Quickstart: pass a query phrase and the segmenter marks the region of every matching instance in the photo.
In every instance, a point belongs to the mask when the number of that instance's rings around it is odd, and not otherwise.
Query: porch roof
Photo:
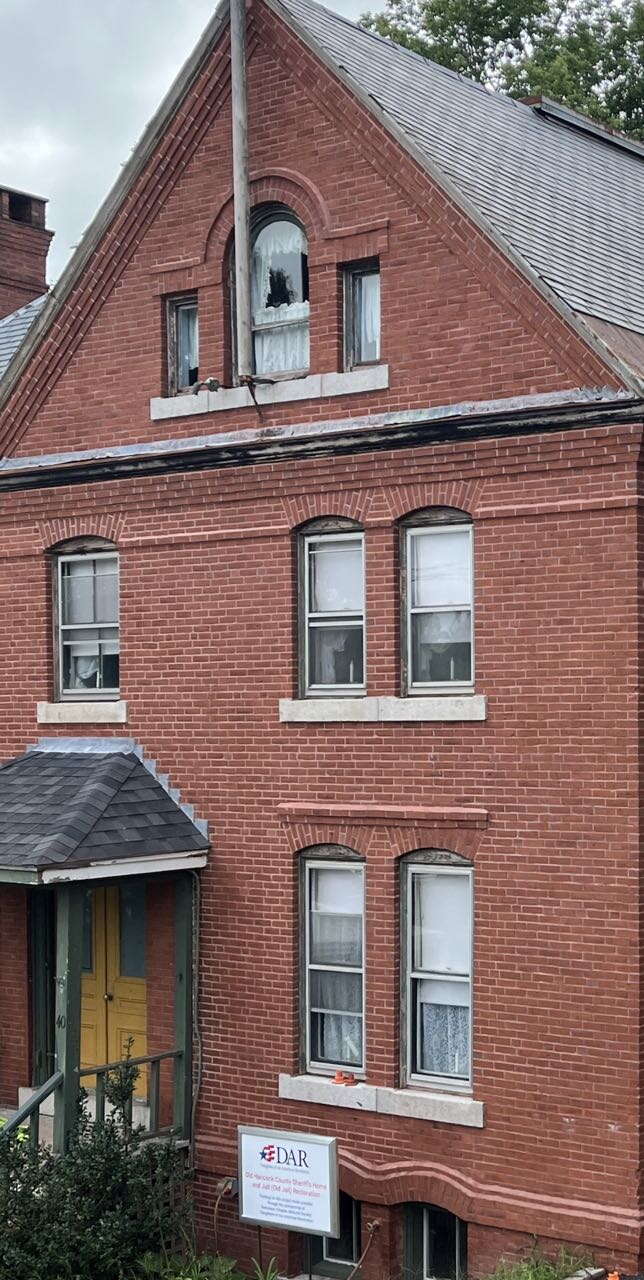
[[[104,749],[87,750],[80,741],[77,749],[65,749],[46,746],[30,750],[0,766],[0,880],[22,880],[33,883],[169,869],[179,865],[203,865],[209,842],[201,824],[193,820],[191,808],[180,804],[178,793],[169,788],[130,741],[120,749],[115,741]]]

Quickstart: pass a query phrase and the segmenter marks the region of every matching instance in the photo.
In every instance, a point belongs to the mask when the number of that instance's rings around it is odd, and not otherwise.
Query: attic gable
[[[2,432],[5,452],[11,452],[101,312],[109,295],[169,200],[228,97],[229,71],[225,13],[221,9],[148,129],[130,163],[86,235],[78,251],[14,361],[0,393],[7,403]],[[608,381],[630,385],[628,370],[610,357],[606,347],[587,330],[582,333],[585,347],[595,351],[582,371],[572,369],[583,344],[577,342],[575,358],[569,358],[574,344],[568,331],[551,337],[552,361],[562,358],[570,371],[566,385],[601,385]],[[283,21],[293,27],[292,13],[287,16],[277,0],[255,0],[250,25],[249,51],[251,63],[264,27]],[[362,147],[360,112],[351,100],[354,84],[346,90],[339,84],[336,116],[351,127],[356,147]],[[505,284],[507,301],[516,310],[517,289],[511,277],[505,283],[498,268],[488,270],[486,286],[502,297]],[[455,250],[469,257],[468,269],[475,273],[481,267],[463,231],[454,226]],[[525,305],[523,319],[528,329],[546,330],[538,314]],[[580,331],[569,309],[564,307],[564,328]],[[10,405],[7,400],[23,369],[26,379]],[[387,157],[389,171],[398,152],[398,133]],[[38,376],[28,361],[40,342]],[[535,288],[542,288],[535,274],[528,267],[523,273]],[[419,175],[418,198],[426,198],[427,180]],[[439,176],[439,182],[453,199],[453,184]],[[329,65],[328,53],[316,46],[314,55]],[[544,288],[548,308],[557,305],[554,295]],[[61,446],[81,447],[83,440],[63,440]],[[210,188],[215,212],[217,203],[214,173]],[[303,29],[297,28],[296,40],[305,39]],[[347,79],[338,64],[337,79]],[[47,441],[42,448],[52,448],[55,441]],[[484,217],[478,221],[487,228]]]

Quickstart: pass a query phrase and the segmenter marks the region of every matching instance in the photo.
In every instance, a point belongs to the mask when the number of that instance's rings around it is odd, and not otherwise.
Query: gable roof
[[[384,112],[437,170],[444,174],[537,273],[574,310],[644,333],[644,147],[604,131],[575,113],[545,101],[532,106],[489,91],[477,83],[362,28],[310,0],[279,0],[279,5],[296,19],[336,66],[347,74]]]
[[[612,135],[555,103],[529,106],[497,94],[347,20],[311,0],[264,0],[364,103],[498,245],[626,385],[641,391],[643,378],[622,344],[611,341],[614,328],[644,336],[644,147]],[[0,375],[0,409],[83,271],[228,23],[228,0],[222,0],[194,50],[176,78],[62,274],[11,359],[4,378]],[[644,360],[644,343],[637,341],[638,363]]]
[[[51,743],[64,749],[36,748],[0,766],[0,868],[37,871],[77,868],[97,863],[202,852],[209,848],[208,840],[173,794],[142,760],[133,743],[96,743],[98,751],[81,739],[65,751],[63,741]]]
[[[0,379],[2,378],[14,354],[18,349],[34,321],[39,314],[47,298],[48,294],[43,294],[29,302],[14,312],[0,319]]]

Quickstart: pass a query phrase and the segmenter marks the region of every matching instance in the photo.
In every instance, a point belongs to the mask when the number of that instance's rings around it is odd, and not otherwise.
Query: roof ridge
[[[458,82],[483,94],[490,99],[500,101],[513,107],[521,107],[527,110],[531,109],[519,99],[512,98],[498,90],[492,89],[478,81],[400,43],[388,36],[383,36],[378,32],[372,30],[321,3],[321,0],[292,0],[295,5],[299,3],[315,8],[328,15],[335,22],[342,23],[400,54],[411,57],[424,67],[428,67]],[[281,0],[285,8],[289,9],[289,0]]]

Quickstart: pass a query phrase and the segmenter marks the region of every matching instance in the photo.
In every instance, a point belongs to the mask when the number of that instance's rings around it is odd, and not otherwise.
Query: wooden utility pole
[[[232,139],[235,249],[235,298],[237,375],[240,381],[251,379],[253,372],[250,278],[250,203],[248,169],[248,129],[246,61],[246,0],[230,0],[231,81],[232,87]]]

